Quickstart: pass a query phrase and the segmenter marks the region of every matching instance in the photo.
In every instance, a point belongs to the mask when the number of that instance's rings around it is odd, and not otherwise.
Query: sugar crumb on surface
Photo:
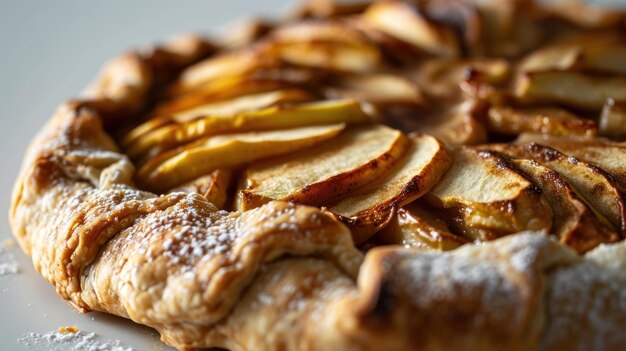
[[[75,330],[77,332],[63,331],[55,331],[42,334],[30,332],[17,339],[17,344],[23,346],[28,349],[33,348],[43,349],[53,351],[134,351],[133,347],[125,346],[118,340],[101,340],[95,333]]]
[[[19,265],[16,260],[16,259],[11,250],[16,247],[16,242],[12,239],[6,239],[0,243],[0,276],[15,274],[19,273],[20,269]]]

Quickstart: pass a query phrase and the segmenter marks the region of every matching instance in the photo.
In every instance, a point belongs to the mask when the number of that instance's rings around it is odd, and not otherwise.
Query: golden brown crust
[[[354,246],[349,229],[317,208],[275,201],[245,213],[218,211],[208,200],[196,194],[173,193],[160,196],[134,188],[135,169],[103,127],[134,115],[150,102],[150,94],[167,76],[212,51],[210,44],[191,38],[150,52],[127,54],[107,67],[83,100],[65,103],[31,144],[15,187],[10,217],[13,232],[41,275],[55,286],[60,295],[81,311],[97,310],[122,316],[158,329],[164,341],[182,350],[197,347],[225,347],[234,350],[529,350],[620,349],[626,342],[623,331],[626,321],[625,242],[596,248],[582,257],[540,233],[513,235],[480,245],[468,245],[446,254],[397,248],[375,248],[364,257]]]
[[[360,295],[345,298],[337,308],[341,310],[340,326],[367,350],[372,343],[380,342],[380,348],[395,350],[532,350],[619,349],[626,340],[614,327],[623,323],[626,309],[617,305],[625,301],[621,288],[626,284],[623,274],[616,269],[611,270],[593,261],[596,255],[603,256],[604,263],[616,258],[623,252],[623,244],[599,248],[589,253],[590,259],[581,259],[572,251],[540,235],[520,233],[482,246],[466,246],[448,253],[419,252],[394,248],[375,249],[368,254],[359,274]],[[584,329],[580,336],[573,331],[574,324]],[[577,277],[590,284],[578,285]],[[612,316],[600,317],[600,311],[605,311]],[[584,294],[595,294],[592,300]],[[375,339],[369,333],[377,333]],[[586,315],[585,310],[594,311]]]
[[[212,339],[187,341],[224,317],[264,263],[286,256],[317,256],[339,270],[347,280],[354,280],[362,256],[354,247],[348,230],[319,209],[278,202],[241,214],[219,211],[203,197],[195,194],[174,193],[161,196],[141,191],[119,181],[128,177],[113,178],[109,173],[122,173],[118,164],[127,158],[113,151],[97,117],[77,104],[69,104],[60,110],[39,140],[41,148],[32,155],[35,161],[23,169],[22,180],[16,188],[12,213],[12,224],[21,245],[33,258],[36,269],[55,286],[60,295],[81,311],[96,310],[117,314],[154,327],[163,333],[165,339],[179,347],[213,345]],[[126,171],[133,172],[129,162]]]

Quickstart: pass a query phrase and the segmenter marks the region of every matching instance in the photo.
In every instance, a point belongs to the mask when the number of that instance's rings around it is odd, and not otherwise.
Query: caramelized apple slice
[[[601,135],[606,136],[620,138],[626,137],[626,102],[619,103],[612,99],[608,99],[604,106],[599,119],[599,126]]]
[[[517,158],[531,159],[559,173],[575,188],[591,207],[605,217],[619,233],[623,233],[626,226],[626,204],[617,186],[609,175],[597,167],[582,161],[572,156],[568,156],[552,148],[536,143],[524,144],[526,145],[502,144],[488,146],[489,149],[497,150]]]
[[[411,248],[444,251],[449,251],[469,242],[468,240],[460,236],[451,233],[449,228],[444,219],[432,211],[422,204],[413,203],[399,209],[394,217],[386,227],[381,232],[376,235],[375,239],[379,244],[388,245],[401,245],[407,248]]]
[[[426,103],[420,89],[414,82],[398,75],[390,74],[377,73],[373,74],[365,75],[343,76],[336,80],[331,88],[326,89],[326,96],[333,98],[344,97],[380,105],[385,104],[397,104],[420,105]]]
[[[523,74],[516,83],[515,90],[515,95],[521,102],[550,102],[593,111],[600,111],[607,99],[611,98],[617,101],[626,101],[626,77],[610,77],[588,76],[580,73],[551,71],[553,72],[534,72]]]
[[[202,195],[219,209],[225,209],[225,205],[228,199],[228,194],[227,192],[231,181],[232,173],[231,171],[218,169],[208,175],[202,176],[194,180],[184,184],[171,190],[173,192],[197,193]]]
[[[333,140],[314,148],[280,158],[267,161],[252,167],[246,171],[247,188],[237,195],[241,197],[242,209],[247,210],[257,207],[272,200],[284,200],[313,205],[321,205],[350,193],[387,173],[404,155],[408,145],[407,138],[399,131],[380,125],[372,125],[349,130]]]
[[[450,223],[456,230],[472,240],[491,240],[500,236],[526,230],[549,230],[551,226],[551,209],[536,187],[508,163],[505,159],[493,152],[477,150],[465,147],[455,148],[452,166],[439,183],[426,197],[430,204],[442,210],[451,219]]]
[[[395,210],[419,198],[435,186],[450,166],[452,160],[448,150],[441,142],[429,135],[415,134],[410,137],[410,145],[403,159],[389,171],[387,175],[354,192],[350,193],[327,209],[350,226],[356,243],[361,243],[383,226]]]
[[[562,243],[571,247],[580,253],[588,251],[602,243],[608,243],[617,241],[621,238],[611,227],[605,218],[599,218],[580,198],[572,186],[558,173],[532,160],[516,159],[511,162],[532,180],[541,190],[543,195],[553,210],[553,233],[557,235]]]
[[[426,94],[438,98],[447,99],[460,93],[467,88],[475,90],[475,86],[499,84],[505,82],[508,78],[511,70],[510,65],[506,60],[487,58],[457,59],[442,59],[438,58],[424,61],[418,67],[411,75]]]
[[[323,42],[303,42],[301,43],[293,43],[277,44],[272,47],[272,53],[279,57],[283,60],[292,64],[334,70],[352,72],[366,72],[373,71],[380,63],[380,55],[377,49],[373,46],[347,46],[341,43]]]
[[[157,129],[171,124],[171,120],[160,118],[150,118],[136,127],[127,132],[121,139],[121,144],[124,149],[128,149],[141,138],[146,134],[152,131]]]
[[[308,0],[298,8],[292,16],[293,17],[299,19],[314,17],[312,18],[328,18],[351,15],[359,13],[369,6],[370,2],[368,1],[347,1],[325,0]]]
[[[256,94],[291,88],[293,84],[280,78],[268,77],[261,77],[242,75],[223,78],[203,84],[192,92],[166,100],[155,107],[153,114],[157,116],[170,115],[199,106],[214,102],[226,100],[252,94]]]
[[[167,92],[169,96],[175,96],[187,93],[208,82],[228,77],[239,76],[253,71],[260,68],[273,67],[279,66],[280,62],[274,56],[261,55],[256,47],[220,54],[222,55],[215,57],[211,57],[193,65],[185,70],[181,73],[178,80]]]
[[[244,212],[244,205],[242,199],[242,197],[238,195],[244,190],[245,190],[247,186],[247,182],[245,176],[240,175],[239,173],[237,183],[235,184],[234,195],[232,203],[232,211]]]
[[[527,132],[539,133],[558,136],[589,137],[593,137],[597,135],[597,122],[586,119],[580,118],[565,110],[557,108],[523,109],[519,109],[502,106],[494,106],[489,109],[487,116],[487,126],[489,131],[505,135],[516,135]]]
[[[259,18],[250,18],[229,27],[222,40],[220,40],[220,44],[227,50],[237,50],[252,45],[257,40],[266,35],[275,28],[276,24]]]
[[[314,21],[308,21],[283,27],[272,33],[271,37],[263,44],[264,55],[277,57],[288,63],[301,66],[314,67],[340,71],[357,72],[366,72],[374,70],[381,63],[381,57],[378,48],[361,33],[349,26],[346,22]]]
[[[162,116],[156,116],[139,125],[128,133],[122,141],[122,146],[127,147],[143,135],[158,128],[173,123],[171,122],[184,123],[196,119],[213,115],[224,116],[235,115],[285,103],[303,102],[312,100],[312,95],[302,90],[294,89],[286,89],[247,95],[222,101],[212,102],[168,115]]]
[[[431,120],[423,121],[416,121],[418,125],[416,130],[433,135],[447,143],[459,145],[471,145],[483,143],[487,141],[487,133],[484,121],[487,109],[487,105],[484,101],[476,99],[471,99],[454,106],[452,106],[438,115],[433,116]]]
[[[369,25],[377,29],[411,44],[424,51],[431,54],[444,57],[455,57],[459,55],[459,44],[453,32],[449,28],[440,26],[428,20],[413,7],[404,2],[396,1],[378,2],[370,6],[363,14],[363,21]]]
[[[453,29],[463,39],[462,46],[465,52],[469,52],[478,56],[482,56],[481,40],[484,36],[482,32],[484,24],[479,12],[477,8],[467,0],[447,0],[445,1],[428,1],[424,2],[423,7],[427,17],[435,21],[440,24],[445,25]]]
[[[518,68],[522,72],[534,72],[557,71],[566,71],[575,67],[581,56],[581,45],[576,45],[556,44],[556,45],[545,47],[535,51],[523,59]]]
[[[330,125],[298,128],[286,130],[225,135],[210,137],[161,155],[144,165],[139,171],[137,176],[141,183],[150,190],[159,191],[166,190],[219,168],[234,168],[262,158],[288,153],[320,143],[337,135],[344,129],[345,123]]]
[[[521,54],[535,47],[545,39],[545,29],[540,21],[536,21],[536,7],[527,2],[523,1],[479,0],[469,0],[477,9],[482,20],[481,33],[481,46],[485,48],[482,55],[512,58],[518,57]]]
[[[298,22],[281,27],[272,33],[271,43],[292,44],[303,42],[317,43],[322,42],[327,42],[340,43],[344,45],[360,46],[361,45],[371,45],[367,37],[351,26],[349,22],[337,20],[322,20],[318,21],[304,21]]]
[[[539,135],[531,134],[522,134],[515,143],[524,144],[530,142],[536,142],[553,148],[568,156],[573,156],[599,168],[611,175],[615,183],[622,192],[626,192],[626,145],[606,140],[575,140],[571,139],[543,137]]]
[[[138,139],[127,148],[127,153],[132,157],[136,158],[142,155],[156,154],[193,141],[205,136],[228,133],[298,127],[320,124],[338,123],[342,122],[349,123],[359,123],[372,120],[363,110],[358,102],[348,99],[343,99],[301,104],[287,107],[276,106],[235,115],[217,116],[212,116],[179,124],[167,125],[147,133]]]
[[[350,22],[350,25],[362,32],[365,35],[379,48],[381,53],[386,61],[403,66],[408,66],[414,64],[417,59],[424,55],[423,51],[404,41],[396,37],[382,31],[368,24],[356,15],[355,17],[344,19],[346,21]]]
[[[520,65],[519,69],[525,72],[581,70],[612,74],[626,74],[626,68],[624,64],[626,61],[626,44],[624,41],[622,33],[610,33],[606,34],[596,34],[570,39],[566,42],[557,44],[543,48],[534,52],[524,59]]]
[[[200,118],[214,115],[223,116],[234,115],[258,110],[285,103],[304,102],[312,100],[313,96],[309,93],[305,91],[297,89],[285,89],[255,94],[247,95],[224,101],[210,103],[198,106],[191,109],[178,112],[167,117],[178,123],[185,123]]]

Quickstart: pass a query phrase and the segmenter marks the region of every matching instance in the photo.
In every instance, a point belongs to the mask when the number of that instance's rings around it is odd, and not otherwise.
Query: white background
[[[210,1],[192,0],[178,1],[156,0],[113,1],[61,0],[0,0],[0,153],[0,243],[11,236],[7,219],[12,185],[21,163],[22,155],[30,140],[51,114],[59,103],[77,94],[93,79],[103,64],[109,59],[130,48],[145,46],[179,33],[194,32],[218,33],[225,25],[247,16],[263,14],[275,17],[286,14],[295,2],[291,0],[248,0]],[[16,247],[11,253],[19,263],[21,271],[18,275],[0,276],[0,351],[23,350],[15,341],[25,332],[47,333],[63,326],[76,325],[82,330],[95,332],[104,339],[118,339],[137,350],[167,350],[150,329],[137,326],[118,318],[100,314],[82,315],[74,311],[57,297],[53,287],[35,273],[29,259]]]

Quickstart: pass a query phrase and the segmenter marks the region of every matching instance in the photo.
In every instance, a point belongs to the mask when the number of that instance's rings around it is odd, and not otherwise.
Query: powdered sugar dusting
[[[8,239],[0,244],[0,276],[15,274],[19,273],[20,269],[18,264],[12,252],[10,252],[11,248],[15,247],[15,243],[12,239]]]
[[[287,259],[287,260],[265,265],[260,270],[260,275],[257,279],[257,283],[251,293],[254,297],[250,305],[253,310],[260,309],[271,309],[281,305],[285,313],[292,313],[301,316],[306,312],[306,318],[311,321],[323,320],[324,312],[329,307],[329,301],[334,301],[352,294],[356,296],[358,292],[354,287],[354,282],[334,269],[329,269],[330,263],[317,259]]]
[[[89,332],[79,331],[75,333],[54,331],[45,334],[31,333],[24,334],[21,338],[17,339],[17,343],[28,348],[39,348],[54,351],[135,351],[132,347],[125,346],[118,340],[101,340],[95,333]]]
[[[508,246],[508,250],[511,252],[510,259],[511,266],[519,272],[528,272],[536,266],[544,248],[548,245],[549,242],[545,236],[539,233],[526,232],[528,233],[519,233],[510,239]]]
[[[622,258],[626,257],[626,242],[620,242],[622,243],[610,244],[602,244],[593,250],[587,253],[586,258],[607,269],[617,274],[622,272],[626,272],[626,259]]]
[[[500,265],[483,260],[446,254],[427,253],[409,261],[408,266],[407,280],[402,283],[408,291],[415,291],[413,303],[418,307],[427,309],[438,301],[446,301],[471,300],[481,305],[475,306],[477,313],[485,313],[502,321],[512,318],[510,299],[516,299],[517,293],[515,286],[506,279],[506,273]],[[477,314],[474,319],[475,323],[480,324],[485,320]],[[477,300],[473,298],[478,292],[479,296]]]
[[[163,211],[156,212],[137,220],[142,222],[142,232],[152,235],[162,235],[158,233],[168,233],[168,237],[164,239],[160,249],[152,247],[142,248],[144,255],[150,259],[163,255],[167,257],[175,264],[182,264],[183,271],[192,269],[199,258],[225,254],[237,237],[242,235],[241,230],[236,229],[236,221],[224,211],[205,211],[198,207],[200,194],[183,194],[184,198],[178,204]]]
[[[163,253],[173,261],[177,261],[182,257],[192,260],[198,259],[202,257],[218,255],[226,253],[238,235],[233,221],[224,220],[220,219],[213,223],[211,218],[202,216],[194,217],[189,213],[186,222],[175,231],[172,238],[165,240],[163,244]]]
[[[515,329],[514,326],[524,322],[528,316],[528,302],[532,300],[527,293],[536,290],[532,286],[539,283],[537,272],[550,241],[545,235],[534,233],[525,233],[501,239],[495,242],[478,246],[467,246],[448,253],[423,252],[417,255],[408,253],[398,265],[399,271],[392,270],[397,277],[396,285],[413,297],[412,303],[417,309],[430,311],[434,305],[449,303],[455,306],[466,306],[462,308],[451,307],[466,317],[467,322],[476,327],[483,327],[488,323],[492,326]]]
[[[613,273],[591,261],[586,260],[570,267],[564,267],[555,271],[552,275],[546,303],[549,321],[543,342],[544,348],[549,349],[593,350],[613,350],[622,349],[626,343],[626,333],[622,330],[626,322],[626,278],[621,271]],[[563,344],[570,340],[576,340],[575,346]]]
[[[183,264],[182,271],[191,271],[199,260],[203,260],[230,254],[232,246],[242,238],[255,236],[251,231],[269,231],[274,230],[287,233],[289,232],[306,234],[307,230],[298,224],[298,220],[295,215],[296,207],[290,206],[270,211],[252,211],[242,214],[215,210],[208,213],[198,207],[198,194],[190,193],[185,195],[178,205],[167,209],[164,213],[156,214],[145,219],[146,228],[141,231],[152,233],[167,232],[169,237],[163,240],[160,250],[153,250],[145,252],[147,257],[158,255],[164,255],[177,264]],[[261,228],[249,223],[261,223]],[[246,216],[245,220],[240,220],[239,216]]]

